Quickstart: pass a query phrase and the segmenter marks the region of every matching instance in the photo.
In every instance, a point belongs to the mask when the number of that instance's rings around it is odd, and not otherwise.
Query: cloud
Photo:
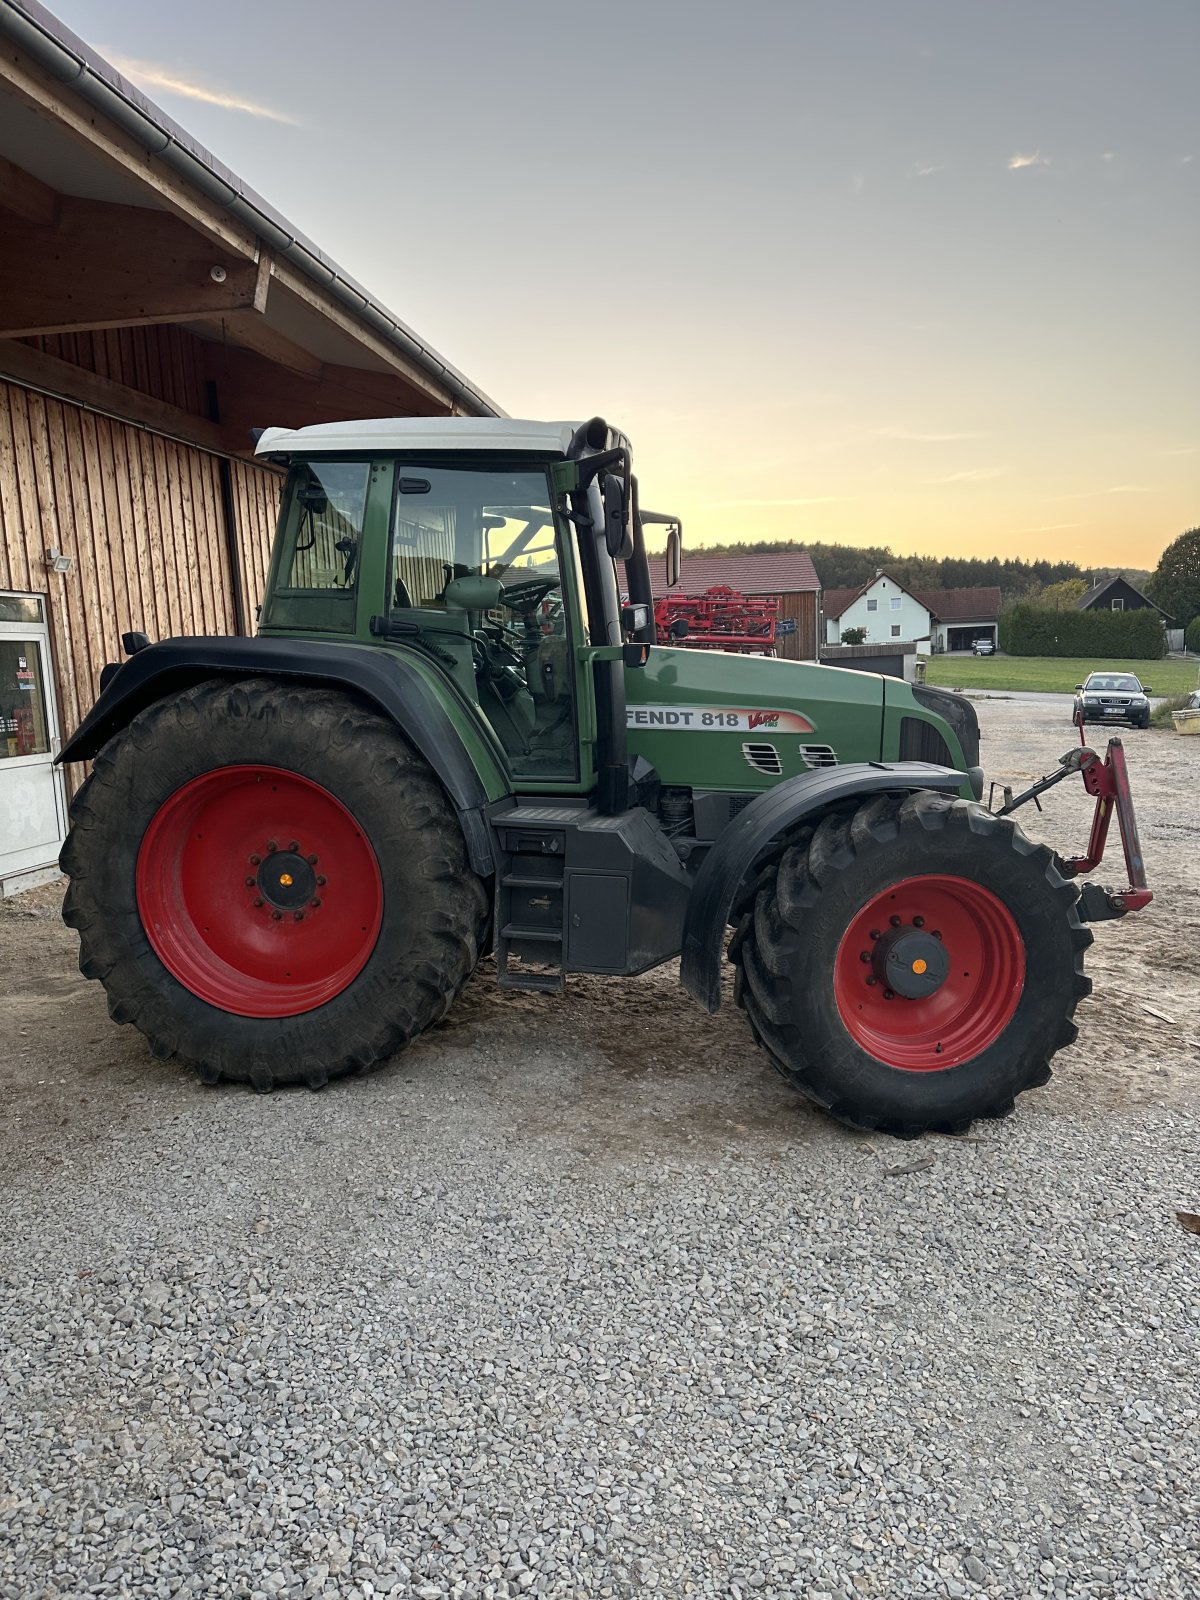
[[[1159,453],[1165,457],[1176,457],[1194,455],[1197,448],[1193,446],[1163,451]]]
[[[872,430],[875,436],[894,440],[927,444],[944,443],[975,440],[985,437],[983,433],[970,431],[942,432],[922,432],[910,430],[903,427],[890,425]]]
[[[1029,154],[1018,153],[1011,156],[1006,164],[1009,171],[1038,167],[1048,167],[1051,163],[1050,158],[1043,157],[1039,150]]]
[[[841,503],[843,497],[828,495],[798,498],[768,499],[755,498],[720,500],[708,503],[712,506],[720,508],[747,507],[792,507],[836,503]]]
[[[1116,158],[1115,152],[1107,151],[1102,153],[1101,159],[1106,162],[1113,162]]]
[[[220,89],[200,84],[171,68],[105,51],[108,61],[121,73],[143,87],[154,88],[221,108],[241,112],[255,117],[297,126],[298,118],[253,101],[244,99]]]
[[[1132,484],[1120,484],[1098,489],[1061,494],[1049,497],[1051,502],[1085,498],[1095,498],[1108,495],[1125,494],[1147,494],[1155,492],[1153,488]]]
[[[989,481],[1003,475],[1006,469],[1002,468],[975,468],[961,471],[923,481],[927,484],[934,485],[947,485],[956,483]]]
[[[924,178],[946,170],[946,163],[917,163],[909,170],[912,176]]]

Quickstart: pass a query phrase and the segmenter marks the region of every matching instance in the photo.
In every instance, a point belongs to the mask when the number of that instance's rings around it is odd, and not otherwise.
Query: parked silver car
[[[1137,728],[1148,728],[1150,718],[1149,685],[1143,685],[1134,674],[1110,670],[1091,673],[1083,685],[1076,685],[1073,716],[1076,721],[1106,722],[1123,721]]]

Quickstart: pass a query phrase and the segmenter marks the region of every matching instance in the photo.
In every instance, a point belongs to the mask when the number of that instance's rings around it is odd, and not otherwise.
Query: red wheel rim
[[[900,881],[870,900],[855,917],[840,942],[835,960],[834,993],[841,1020],[855,1042],[884,1064],[908,1071],[941,1071],[977,1057],[1002,1034],[1016,1011],[1025,981],[1025,947],[1015,919],[1001,900],[977,883],[954,876],[926,875]]]
[[[324,787],[291,771],[247,764],[220,768],[187,782],[161,805],[143,836],[136,867],[136,901],[148,939],[165,968],[189,991],[220,1010],[248,1017],[273,1018],[308,1012],[336,997],[361,973],[374,947],[382,919],[384,889],[374,851],[352,814]]]

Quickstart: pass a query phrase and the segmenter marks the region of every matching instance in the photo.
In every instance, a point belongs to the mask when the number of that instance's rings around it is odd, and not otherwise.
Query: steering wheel
[[[523,616],[531,615],[544,598],[559,586],[559,581],[557,577],[551,579],[533,579],[512,584],[505,587],[501,597],[501,603],[505,608]]]

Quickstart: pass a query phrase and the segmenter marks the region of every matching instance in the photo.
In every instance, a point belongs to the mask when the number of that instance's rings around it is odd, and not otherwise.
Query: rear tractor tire
[[[63,919],[80,933],[80,970],[103,983],[112,1019],[138,1027],[156,1056],[195,1068],[205,1082],[244,1081],[261,1091],[292,1082],[320,1088],[327,1080],[380,1063],[444,1015],[477,962],[490,908],[485,883],[470,870],[458,821],[431,770],[390,722],[341,693],[261,679],[205,683],[149,706],[97,755],[93,773],[76,797],[60,864],[70,880]]]
[[[729,952],[736,966],[735,993],[759,1042],[788,1081],[837,1119],[854,1127],[913,1138],[927,1131],[962,1133],[975,1118],[1005,1116],[1020,1092],[1048,1081],[1052,1055],[1077,1037],[1071,1015],[1091,987],[1082,963],[1093,936],[1077,917],[1078,888],[1058,873],[1051,850],[1030,840],[1010,818],[997,818],[977,804],[924,792],[874,797],[850,813],[831,813],[782,851],[743,908]]]

